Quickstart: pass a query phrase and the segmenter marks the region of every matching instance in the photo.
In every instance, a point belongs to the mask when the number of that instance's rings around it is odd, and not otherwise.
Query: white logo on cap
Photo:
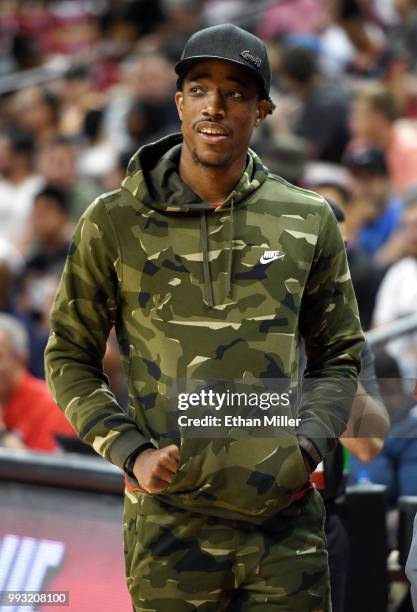
[[[259,69],[261,66],[262,62],[261,58],[258,57],[253,55],[249,50],[245,50],[240,53],[240,54],[243,58],[257,66]]]

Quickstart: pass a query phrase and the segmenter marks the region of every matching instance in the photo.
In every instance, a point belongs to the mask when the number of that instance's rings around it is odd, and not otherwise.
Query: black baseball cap
[[[180,61],[176,64],[175,69],[180,78],[184,77],[192,65],[198,62],[212,59],[228,61],[241,66],[246,69],[256,78],[261,89],[262,96],[269,100],[271,77],[271,70],[266,47],[262,40],[249,32],[233,24],[222,24],[203,29],[195,33],[190,37],[185,45]]]
[[[384,153],[379,149],[371,147],[364,148],[360,147],[352,150],[347,153],[344,158],[344,165],[348,167],[353,172],[360,170],[369,172],[371,174],[379,176],[387,176],[388,172]]]

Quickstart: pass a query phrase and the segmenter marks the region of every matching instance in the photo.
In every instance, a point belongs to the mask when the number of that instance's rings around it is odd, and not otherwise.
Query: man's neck
[[[219,203],[224,201],[238,182],[244,172],[246,165],[246,159],[236,160],[226,167],[214,167],[206,166],[192,159],[188,150],[183,145],[182,149],[179,167],[179,173],[182,180],[190,189],[206,202],[210,204]]]

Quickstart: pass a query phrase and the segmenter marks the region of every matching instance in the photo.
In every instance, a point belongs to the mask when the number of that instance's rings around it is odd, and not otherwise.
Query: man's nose
[[[226,113],[225,106],[225,101],[220,91],[214,90],[209,94],[205,108],[203,111],[204,115],[212,117],[224,117]]]

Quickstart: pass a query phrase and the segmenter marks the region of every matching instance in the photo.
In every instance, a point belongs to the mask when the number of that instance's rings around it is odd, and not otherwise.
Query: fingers
[[[151,475],[151,479],[152,481],[156,480],[165,481],[167,485],[170,484],[174,477],[176,472],[173,472],[167,469],[163,466],[161,464],[157,464],[152,470]]]
[[[174,474],[177,472],[179,463],[179,452],[171,451],[167,450],[166,453],[162,452],[159,459],[159,464]],[[178,450],[176,446],[175,448]],[[163,449],[164,451],[167,449]]]
[[[167,488],[172,481],[175,475],[175,472],[170,471],[160,464],[156,464],[151,470],[150,476],[144,484],[144,488],[150,493],[160,492]]]
[[[168,483],[164,481],[156,479],[154,479],[149,486],[144,489],[149,493],[156,493],[164,491],[167,487]]]
[[[178,446],[174,444],[171,444],[163,449],[163,450],[168,452],[169,456],[175,459],[176,459],[177,463],[178,461],[179,463],[180,453]]]
[[[155,493],[162,492],[172,481],[178,469],[179,461],[179,448],[173,444],[162,449],[151,451],[145,455],[146,451],[138,456],[138,463],[135,467],[134,472],[136,474],[138,481],[145,490],[150,493]]]

